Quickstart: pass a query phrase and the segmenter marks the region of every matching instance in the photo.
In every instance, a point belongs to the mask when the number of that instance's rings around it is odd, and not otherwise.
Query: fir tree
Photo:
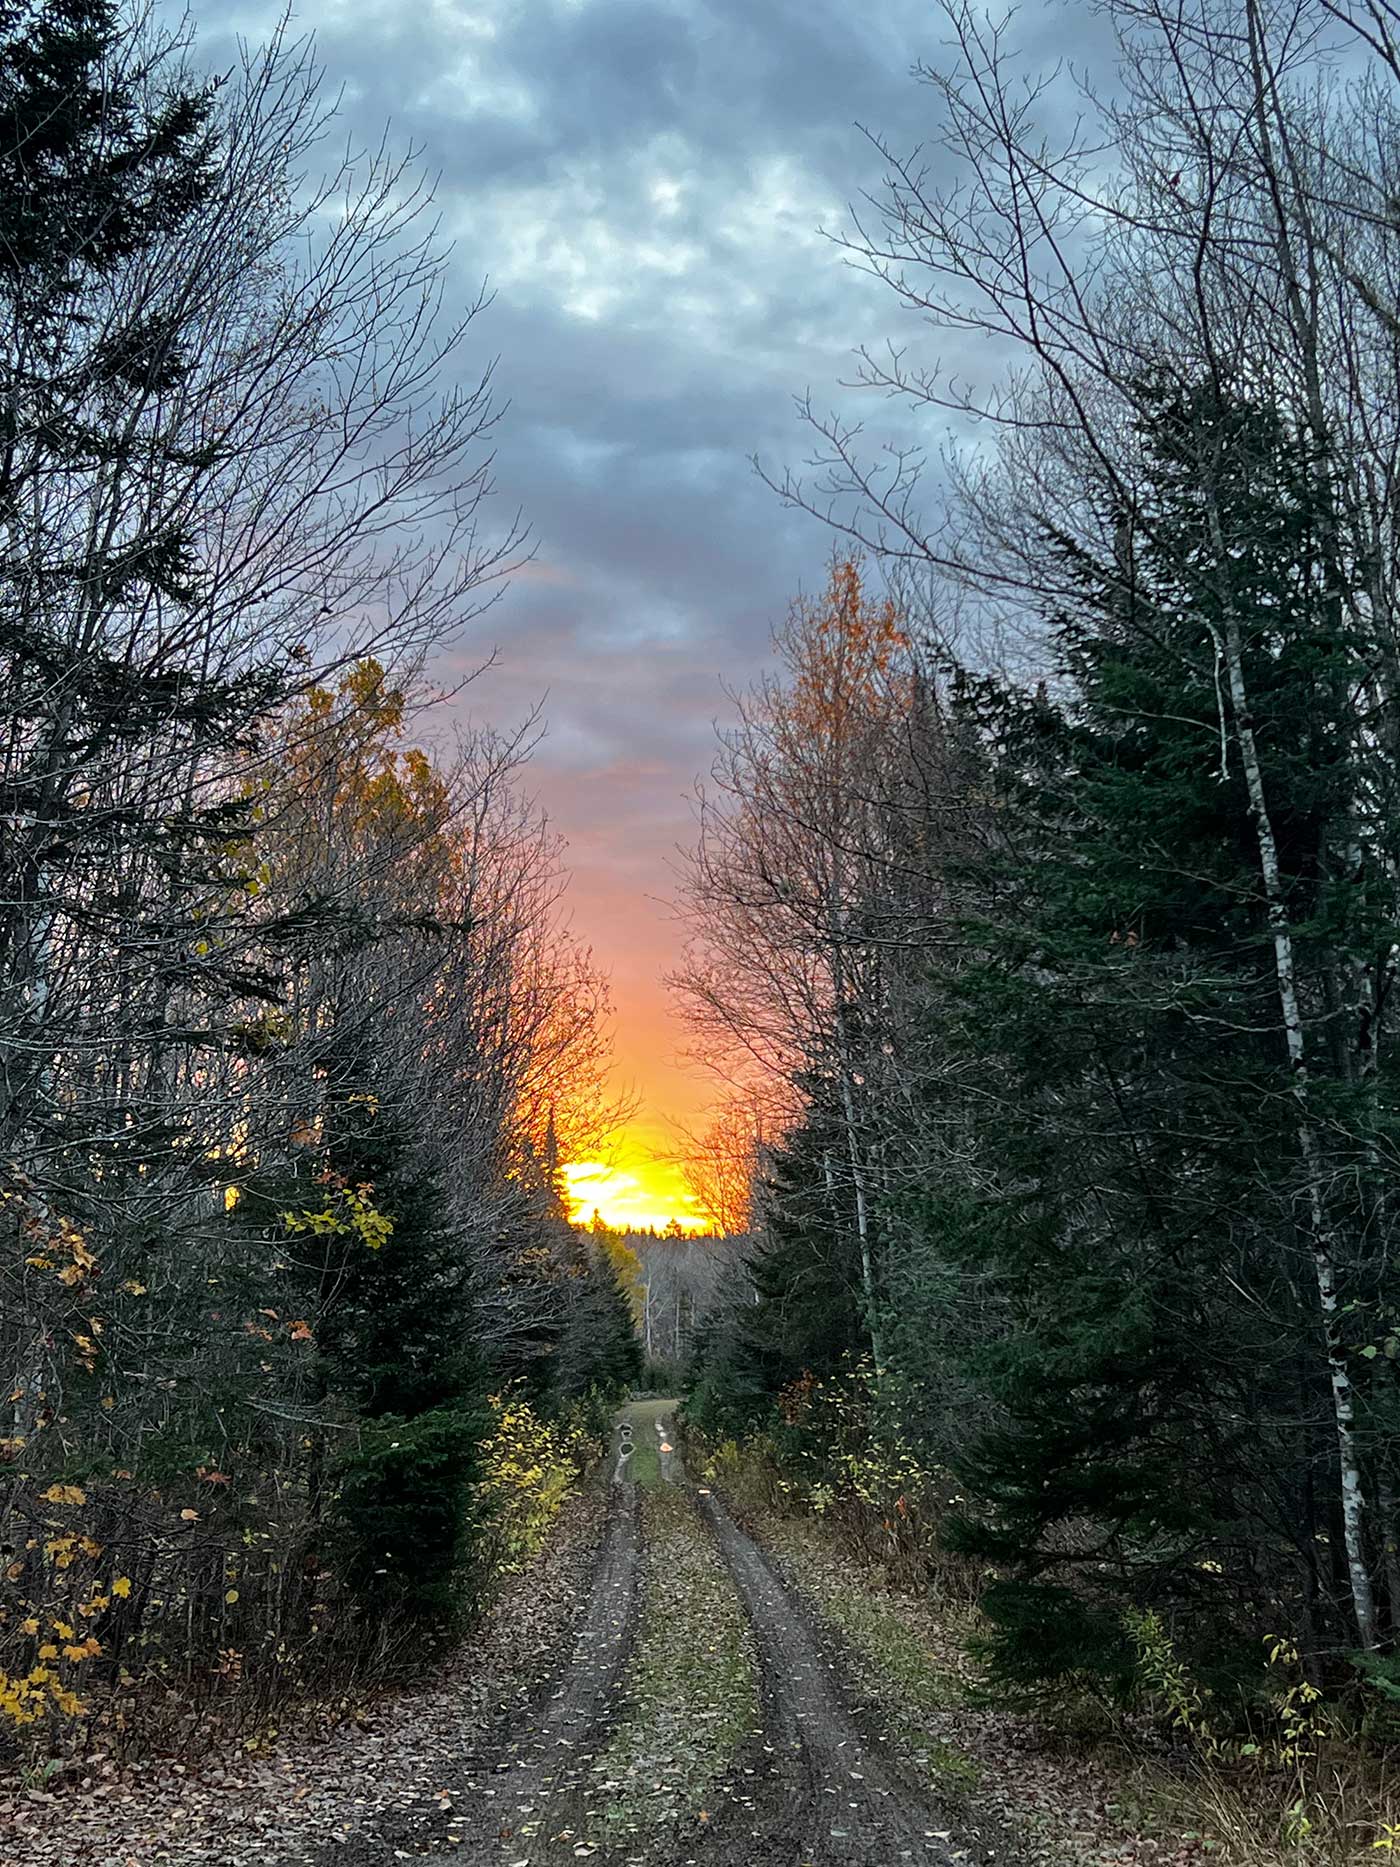
[[[969,1371],[990,1397],[989,1420],[962,1453],[961,1476],[983,1506],[962,1537],[1003,1572],[987,1598],[999,1670],[1021,1682],[1093,1671],[1125,1683],[1132,1668],[1125,1609],[1157,1607],[1207,1674],[1222,1682],[1247,1675],[1281,1603],[1317,1645],[1346,1638],[1328,1605],[1338,1595],[1336,1485],[1318,1485],[1334,1456],[1321,1339],[1297,1212],[1301,1166],[1250,798],[1223,731],[1218,639],[1229,621],[1240,625],[1302,967],[1304,992],[1321,1005],[1340,959],[1387,939],[1351,818],[1358,777],[1346,695],[1361,663],[1323,549],[1317,466],[1269,408],[1202,395],[1165,398],[1147,435],[1150,475],[1117,563],[1099,566],[1063,538],[1055,543],[1080,580],[1082,601],[1058,618],[1062,683],[1054,699],[987,686],[963,692],[990,735],[1007,832],[1003,859],[976,878],[988,911],[964,930],[973,959],[939,981],[938,1037],[954,1057],[978,1057],[981,1094],[959,1117],[977,1130],[980,1191],[928,1199],[924,1227],[931,1257],[996,1281],[1002,1326],[966,1348]],[[1357,1094],[1339,1069],[1327,1088],[1337,1130],[1358,1137]],[[1205,523],[1208,496],[1226,516],[1223,551]],[[1211,430],[1214,483],[1202,484],[1202,425]],[[1361,1261],[1350,1266],[1356,1296],[1368,1290]]]
[[[836,1176],[832,1159],[840,1160],[845,1137],[835,1114],[815,1100],[804,1125],[771,1153],[759,1200],[765,1222],[759,1242],[744,1260],[750,1289],[702,1328],[694,1351],[695,1378],[686,1410],[703,1430],[733,1436],[767,1421],[780,1391],[806,1374],[827,1375],[867,1347],[858,1239],[850,1210],[849,1180]]]

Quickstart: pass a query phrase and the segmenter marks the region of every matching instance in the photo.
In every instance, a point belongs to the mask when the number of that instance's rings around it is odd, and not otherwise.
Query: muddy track
[[[485,1867],[529,1861],[529,1867],[576,1859],[577,1825],[589,1789],[592,1757],[611,1724],[613,1699],[630,1649],[635,1620],[638,1561],[638,1511],[635,1487],[625,1480],[611,1486],[609,1516],[585,1612],[570,1652],[535,1700],[527,1718],[484,1737],[474,1733],[466,1738],[465,1782],[452,1808],[408,1814],[390,1811],[372,1818],[346,1840],[315,1853],[309,1867],[377,1867],[385,1861],[446,1856]]]
[[[699,1499],[752,1621],[762,1662],[763,1742],[740,1761],[748,1775],[696,1859],[721,1867],[891,1867],[903,1862],[950,1863],[955,1847],[943,1816],[861,1729],[843,1702],[830,1669],[801,1611],[751,1538],[740,1529],[713,1494]]]
[[[678,1834],[635,1835],[616,1853],[600,1840],[598,1799],[602,1790],[594,1765],[617,1715],[620,1689],[637,1627],[638,1502],[622,1440],[615,1449],[608,1525],[573,1649],[533,1700],[530,1715],[488,1735],[464,1733],[464,1784],[451,1809],[373,1817],[348,1839],[315,1855],[310,1867],[378,1867],[381,1862],[429,1857],[452,1858],[481,1867],[556,1867],[585,1858],[595,1867],[898,1867],[909,1861],[947,1867],[976,1858],[919,1784],[868,1732],[848,1702],[803,1610],[756,1545],[711,1493],[699,1492],[698,1503],[752,1622],[760,1660],[761,1735],[744,1748],[705,1825]],[[656,1421],[661,1482],[690,1484],[681,1457],[671,1454],[664,1421]]]

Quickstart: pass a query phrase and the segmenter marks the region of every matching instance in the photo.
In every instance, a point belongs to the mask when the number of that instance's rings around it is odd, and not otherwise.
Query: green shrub
[[[458,1619],[480,1595],[465,1573],[473,1559],[477,1518],[475,1482],[480,1470],[488,1421],[479,1409],[443,1407],[405,1419],[390,1414],[362,1424],[356,1445],[339,1467],[339,1516],[351,1545],[347,1578],[367,1611],[446,1621]]]

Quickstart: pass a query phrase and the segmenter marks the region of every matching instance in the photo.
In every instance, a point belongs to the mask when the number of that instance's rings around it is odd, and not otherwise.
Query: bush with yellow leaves
[[[820,1380],[807,1372],[777,1396],[775,1425],[768,1437],[780,1466],[792,1476],[799,1497],[818,1515],[839,1515],[847,1534],[868,1559],[883,1565],[894,1577],[910,1585],[921,1586],[935,1554],[935,1529],[940,1502],[951,1489],[946,1475],[928,1468],[913,1452],[903,1425],[904,1393],[865,1356],[848,1362],[839,1373]]]
[[[488,1397],[493,1428],[482,1446],[481,1475],[475,1488],[482,1520],[481,1550],[486,1571],[494,1576],[519,1571],[538,1552],[589,1457],[589,1437],[584,1426],[556,1424],[539,1415],[517,1388]]]
[[[86,1505],[86,1492],[76,1484],[54,1482],[38,1500],[63,1515],[50,1516],[43,1526],[53,1533],[29,1535],[5,1569],[6,1593],[0,1608],[0,1730],[57,1725],[83,1716],[85,1705],[76,1688],[81,1668],[104,1653],[104,1645],[93,1629],[117,1602],[131,1595],[130,1578],[111,1572],[99,1541],[72,1526],[66,1512]]]

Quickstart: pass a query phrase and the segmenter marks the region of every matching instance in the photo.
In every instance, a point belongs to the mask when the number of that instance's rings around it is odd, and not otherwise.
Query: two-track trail
[[[850,1703],[801,1610],[758,1547],[708,1491],[691,1492],[700,1507],[681,1516],[720,1560],[751,1627],[750,1651],[756,1656],[760,1727],[740,1742],[703,1799],[676,1784],[676,1821],[619,1825],[610,1760],[619,1726],[645,1715],[635,1681],[645,1673],[648,1616],[641,1611],[639,1576],[648,1573],[639,1544],[638,1491],[692,1486],[679,1453],[672,1450],[668,1403],[643,1403],[624,1410],[614,1442],[607,1525],[570,1651],[527,1699],[527,1709],[492,1734],[467,1740],[460,1787],[450,1809],[373,1817],[311,1856],[286,1857],[279,1867],[362,1867],[393,1860],[453,1858],[491,1867],[557,1867],[584,1859],[600,1867],[899,1867],[901,1863],[966,1861],[943,1815]]]
[[[454,1860],[480,1867],[783,1867],[878,1867],[971,1861],[980,1850],[952,1839],[948,1817],[929,1801],[918,1777],[876,1737],[791,1592],[717,1498],[694,1485],[674,1441],[672,1404],[644,1401],[619,1414],[604,1490],[575,1499],[554,1543],[498,1604],[481,1634],[415,1690],[377,1700],[350,1724],[308,1743],[289,1734],[263,1757],[116,1779],[83,1794],[39,1794],[0,1833],[0,1867],[376,1867],[397,1861]]]
[[[953,1852],[946,1824],[852,1713],[804,1617],[758,1548],[711,1495],[700,1492],[693,1534],[713,1538],[751,1625],[758,1662],[762,1728],[732,1758],[726,1781],[701,1822],[694,1814],[671,1828],[629,1830],[621,1840],[610,1824],[605,1751],[619,1718],[637,1713],[627,1702],[627,1678],[634,1672],[639,1564],[637,1489],[690,1484],[669,1433],[670,1407],[653,1403],[626,1409],[614,1446],[610,1518],[587,1607],[569,1665],[526,1722],[502,1737],[496,1756],[479,1759],[449,1821],[420,1817],[416,1832],[365,1832],[324,1859],[354,1862],[453,1854],[490,1867],[543,1867],[583,1859],[604,1867],[810,1867],[893,1867],[902,1862],[946,1862]]]

